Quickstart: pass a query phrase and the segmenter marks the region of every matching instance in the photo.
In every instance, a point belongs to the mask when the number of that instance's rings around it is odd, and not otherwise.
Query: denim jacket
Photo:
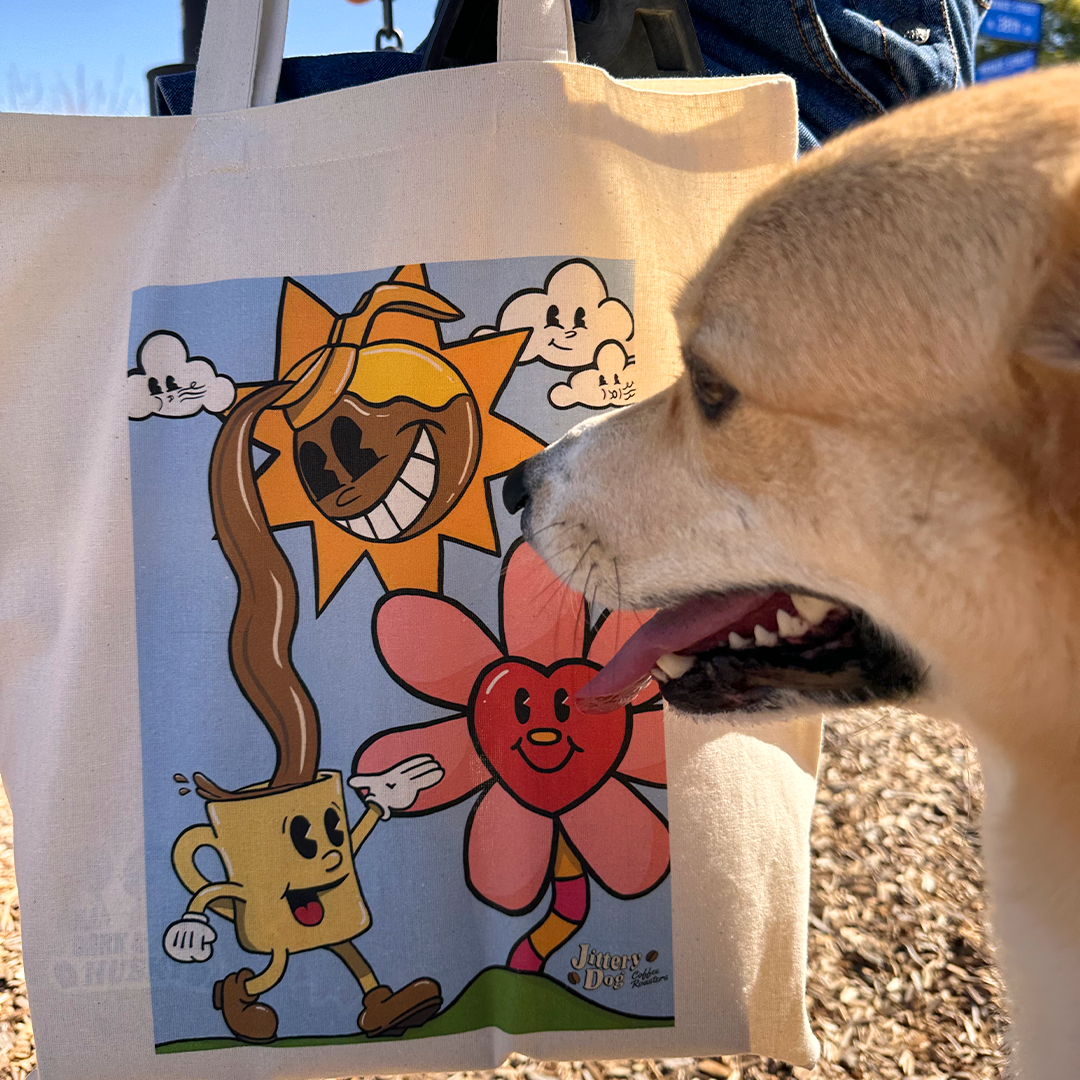
[[[707,70],[714,75],[784,72],[796,78],[800,118],[800,150],[806,150],[852,124],[877,115],[908,100],[973,82],[975,39],[987,0],[798,0],[688,0]]]

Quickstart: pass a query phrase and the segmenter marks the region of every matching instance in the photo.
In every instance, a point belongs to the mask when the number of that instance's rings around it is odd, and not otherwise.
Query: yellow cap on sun
[[[369,404],[381,405],[395,398],[407,398],[431,408],[441,408],[455,397],[469,392],[467,386],[455,370],[440,356],[416,344],[401,342],[385,342],[363,347],[357,354],[355,368],[347,389]]]
[[[434,409],[443,407],[455,397],[469,393],[468,387],[450,364],[437,354],[417,344],[406,342],[384,342],[359,348],[352,345],[325,345],[301,360],[290,373],[297,379],[277,403],[285,412],[294,429],[306,426],[325,414],[345,391],[349,391],[371,405],[382,405],[396,398],[407,398]]]

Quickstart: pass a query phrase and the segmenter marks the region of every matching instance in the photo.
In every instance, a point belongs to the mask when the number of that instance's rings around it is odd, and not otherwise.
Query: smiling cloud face
[[[634,360],[627,356],[621,344],[615,340],[603,343],[597,350],[594,366],[574,373],[567,382],[552,386],[549,393],[551,404],[558,408],[569,408],[577,404],[596,409],[622,406],[630,403],[637,395],[633,374]]]
[[[235,398],[235,386],[229,378],[218,374],[213,364],[204,357],[191,358],[184,338],[169,331],[157,331],[144,338],[137,352],[137,367],[128,374],[127,382],[129,419],[140,420],[154,415],[175,418],[192,416],[203,410],[220,414],[230,407]]]
[[[548,276],[543,289],[526,290],[510,298],[500,312],[498,330],[528,329],[532,331],[521,354],[521,363],[539,360],[552,366],[568,369],[587,367],[592,364],[598,345],[608,340],[628,342],[633,336],[633,317],[629,309],[621,300],[609,296],[605,281],[596,268],[584,260],[571,260],[560,265]]]

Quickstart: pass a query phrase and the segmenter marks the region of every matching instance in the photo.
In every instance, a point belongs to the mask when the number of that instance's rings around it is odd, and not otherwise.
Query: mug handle
[[[175,872],[186,889],[193,895],[212,883],[197,868],[194,856],[201,847],[212,847],[221,856],[218,840],[212,826],[203,824],[189,827],[175,841],[172,851],[172,862]],[[219,915],[231,920],[235,919],[234,900],[222,898],[211,902],[208,906]]]

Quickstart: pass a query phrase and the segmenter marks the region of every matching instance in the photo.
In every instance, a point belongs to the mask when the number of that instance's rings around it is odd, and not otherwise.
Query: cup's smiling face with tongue
[[[352,855],[348,852],[345,825],[339,807],[331,806],[324,811],[322,822],[313,824],[304,814],[294,815],[287,823],[283,823],[283,833],[287,832],[292,846],[302,859],[310,864],[302,875],[302,879],[313,879],[312,867],[318,867],[313,877],[318,883],[299,886],[291,881],[282,894],[294,918],[301,926],[316,927],[322,922],[325,914],[324,895],[342,885],[348,878],[348,873],[336,873]]]
[[[370,925],[370,916],[361,893],[353,861],[341,774],[330,770],[320,772],[316,782],[278,790],[259,785],[244,790],[243,797],[208,803],[207,810],[215,837],[213,842],[232,882],[240,888],[239,902],[235,904],[237,932],[241,945],[252,952],[267,952],[284,949],[293,954],[354,938]]]

